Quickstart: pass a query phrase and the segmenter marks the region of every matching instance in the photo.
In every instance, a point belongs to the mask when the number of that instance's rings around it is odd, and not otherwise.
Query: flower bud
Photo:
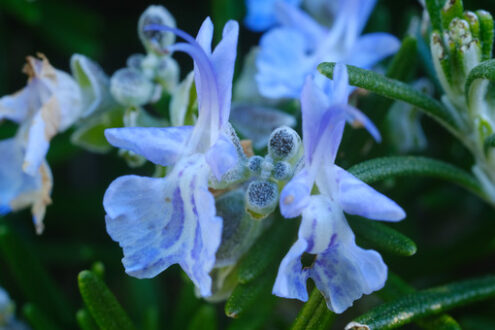
[[[272,173],[273,178],[279,181],[282,181],[287,180],[291,177],[293,173],[291,164],[287,162],[283,161],[282,161],[275,163]]]
[[[127,106],[140,106],[150,102],[155,95],[156,90],[154,84],[143,75],[140,71],[134,69],[124,68],[115,72],[110,81],[110,89],[113,96],[120,104]]]
[[[278,187],[276,183],[269,181],[256,180],[250,183],[247,189],[246,196],[246,210],[252,218],[258,220],[266,218],[270,214],[275,210],[278,200]]]
[[[153,52],[161,54],[163,49],[174,43],[175,39],[175,35],[171,32],[159,31],[145,31],[145,27],[152,24],[158,24],[176,28],[176,23],[174,18],[171,14],[165,7],[158,5],[151,5],[143,12],[139,19],[138,26],[138,35],[143,45],[148,52]]]
[[[248,160],[247,166],[250,172],[254,174],[258,174],[260,173],[263,160],[263,157],[255,155],[255,156],[250,157]]]
[[[138,54],[133,54],[128,57],[126,63],[127,67],[131,69],[134,69],[140,71],[142,68],[142,63],[146,56],[144,54],[140,54],[136,53]]]
[[[286,126],[282,126],[274,130],[271,135],[269,140],[268,147],[268,152],[271,157],[275,160],[291,160],[298,152],[300,148],[301,143],[301,139],[297,133],[291,128]]]

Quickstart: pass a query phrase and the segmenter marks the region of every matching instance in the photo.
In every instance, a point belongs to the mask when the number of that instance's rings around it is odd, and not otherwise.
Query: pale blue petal
[[[201,47],[205,52],[207,55],[211,55],[212,51],[211,49],[212,39],[213,41],[214,26],[212,22],[210,17],[207,17],[203,22],[200,28],[196,37],[196,40]]]
[[[232,85],[237,49],[237,44],[239,32],[239,27],[237,21],[230,20],[225,24],[222,35],[222,39],[215,48],[211,57],[211,60],[214,68],[218,88],[220,108],[220,128],[228,121],[230,111],[232,95]]]
[[[348,172],[334,165],[334,169],[336,173],[338,188],[338,199],[340,204],[345,212],[350,214],[357,215],[371,219],[396,222],[402,220],[406,215],[403,209],[393,201],[358,179]]]
[[[303,142],[305,151],[306,163],[310,164],[312,155],[318,142],[317,130],[314,127],[318,127],[322,117],[326,110],[330,107],[330,103],[328,97],[316,83],[314,77],[308,76],[304,84],[301,96],[302,125],[303,135]]]
[[[17,139],[12,138],[0,141],[0,153],[2,156],[0,159],[0,214],[4,214],[31,206],[32,208],[33,219],[39,234],[43,229],[42,221],[45,213],[46,205],[50,203],[50,196],[52,184],[52,178],[50,170],[46,163],[42,163],[40,169],[32,176],[26,173],[22,170],[22,166],[24,159],[24,152],[22,146]]]
[[[302,268],[301,258],[303,253],[317,254],[325,251],[331,245],[335,238],[332,232],[333,228],[332,224],[335,211],[332,210],[332,206],[328,198],[321,195],[311,196],[302,214],[302,219],[298,233],[298,239],[281,262],[273,290],[274,294],[281,297],[298,299],[303,301],[307,301],[307,292],[306,283],[307,279],[310,275],[309,268]]]
[[[309,161],[308,164],[314,171],[325,166],[326,165],[334,163],[343,135],[345,125],[346,105],[331,105],[320,119],[320,122],[313,128],[316,132],[316,137],[315,146],[308,157]]]
[[[190,126],[184,126],[180,127],[154,128],[137,127],[119,128],[105,129],[105,135],[110,144],[116,147],[126,149],[143,156],[152,162],[159,165],[165,166],[174,165],[178,158],[184,151],[185,146],[191,134],[193,128]]]
[[[314,180],[309,175],[308,170],[303,169],[290,180],[281,192],[279,206],[280,204],[280,210],[282,215],[287,218],[293,218],[299,216],[304,208],[306,208],[310,200],[310,194]]]
[[[349,105],[346,109],[347,120],[354,128],[364,127],[370,134],[375,140],[377,142],[381,142],[381,137],[380,133],[378,129],[374,124],[364,113],[357,109]]]
[[[306,302],[308,299],[307,287],[306,283],[309,275],[303,269],[301,258],[307,247],[307,243],[303,240],[298,240],[293,245],[287,254],[283,259],[279,267],[278,273],[272,290],[273,294],[280,297],[292,299],[297,299]]]
[[[376,0],[339,0],[338,9],[337,7],[335,22],[332,28],[333,32],[337,35],[341,35],[343,40],[340,42],[345,45],[344,47],[348,49],[349,46],[353,45],[362,31],[376,3]]]
[[[222,181],[221,180],[224,174],[235,166],[239,161],[239,159],[236,148],[230,139],[226,134],[221,134],[219,139],[216,142],[207,152],[205,156],[208,164],[212,172],[215,176],[218,181]]]
[[[273,26],[277,23],[275,5],[278,0],[246,0],[246,4],[247,14],[244,23],[250,30],[258,32],[264,31]],[[298,6],[301,0],[286,0],[283,2],[296,6]]]
[[[336,104],[347,104],[349,99],[350,89],[347,69],[346,65],[341,63],[336,63],[334,70],[333,78],[331,81],[331,89],[329,97],[331,98],[331,103]]]
[[[328,308],[336,313],[342,313],[364,294],[370,294],[384,287],[387,277],[387,267],[378,252],[371,250],[365,250],[359,247],[355,243],[355,238],[343,215],[334,219],[333,227],[333,238],[326,251],[318,255],[312,267],[308,271],[316,286],[325,298]]]
[[[41,105],[39,100],[33,97],[34,89],[34,84],[29,84],[18,92],[11,95],[7,95],[0,98],[0,120],[5,119],[11,120],[17,123],[22,122],[28,118],[33,110],[39,108]]]
[[[116,179],[110,186],[105,194],[103,203],[107,214],[106,220],[107,230],[111,237],[120,244],[124,252],[123,263],[127,273],[138,278],[148,278],[156,276],[171,265],[178,263],[198,288],[202,296],[209,296],[211,292],[211,279],[209,274],[215,264],[215,254],[220,244],[222,232],[222,219],[216,216],[214,198],[208,190],[208,182],[209,169],[203,156],[196,154],[180,160],[171,173],[166,178],[149,178],[134,176],[126,176]]]
[[[337,313],[341,313],[349,307],[364,294],[369,294],[382,288],[387,278],[387,268],[379,254],[375,251],[361,249],[355,243],[355,238],[339,206],[323,195],[311,196],[311,201],[304,211],[298,235],[298,239],[281,263],[273,291],[278,296],[306,301],[308,297],[306,284],[307,278],[312,278],[320,292],[324,295],[328,308]],[[303,268],[301,261],[303,253],[314,254],[316,258],[312,266]]]
[[[350,57],[347,59],[346,63],[363,68],[370,68],[383,59],[397,52],[400,47],[400,41],[393,35],[386,33],[372,33],[359,37],[356,41],[350,53]]]
[[[34,176],[38,172],[41,165],[45,158],[49,148],[49,140],[54,136],[46,133],[52,130],[47,128],[47,124],[44,119],[43,114],[43,108],[35,115],[29,124],[28,138],[23,168],[26,173]]]
[[[310,16],[305,12],[296,6],[287,2],[278,1],[275,5],[277,18],[282,26],[296,29],[303,33],[308,41],[312,48],[316,48],[321,42],[328,30],[320,25]]]
[[[273,98],[299,98],[303,84],[307,75],[314,71],[316,65],[312,59],[306,53],[311,50],[305,35],[298,30],[293,28],[276,28],[263,35],[260,41],[260,50],[256,61],[256,65],[258,70],[256,77],[260,94],[266,97]]]

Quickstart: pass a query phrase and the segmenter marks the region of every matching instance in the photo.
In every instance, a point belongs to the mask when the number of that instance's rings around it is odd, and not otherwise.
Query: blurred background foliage
[[[53,204],[47,210],[45,234],[36,237],[28,210],[0,218],[0,236],[26,245],[24,254],[9,256],[40,264],[34,267],[39,273],[24,274],[24,281],[43,286],[36,295],[46,302],[36,301],[24,291],[19,275],[10,263],[8,250],[17,247],[16,242],[0,248],[0,285],[6,288],[17,303],[19,316],[26,302],[36,303],[41,310],[66,309],[59,321],[67,328],[76,327],[76,311],[83,306],[77,283],[77,275],[81,270],[95,267],[138,327],[145,329],[196,329],[201,328],[258,329],[284,329],[291,324],[301,306],[299,302],[272,297],[266,289],[256,298],[248,311],[233,321],[225,316],[224,303],[210,304],[195,298],[192,285],[176,265],[151,280],[136,280],[126,275],[120,262],[122,251],[106,234],[102,204],[103,194],[111,181],[124,174],[152,175],[152,165],[130,170],[115,151],[106,155],[96,155],[79,149],[69,143],[70,131],[54,138],[48,157],[54,176]],[[75,0],[71,1],[41,0],[0,0],[0,38],[2,45],[0,55],[0,95],[9,94],[22,87],[26,78],[21,72],[26,56],[42,51],[56,68],[69,71],[69,58],[74,53],[85,54],[101,64],[108,75],[125,65],[126,59],[131,53],[144,52],[136,34],[138,16],[151,4],[163,4],[175,16],[178,26],[194,35],[204,18],[210,14],[218,32],[229,17],[242,20],[244,9],[242,0],[119,1]],[[477,197],[458,187],[439,180],[409,177],[381,182],[374,186],[398,202],[407,212],[408,218],[399,224],[390,225],[414,240],[419,249],[412,257],[399,257],[382,253],[390,269],[417,289],[424,288],[464,278],[495,272],[495,211]],[[380,0],[367,27],[368,31],[388,31],[403,39],[411,17],[421,15],[421,10],[416,1]],[[347,129],[337,162],[344,169],[370,158],[396,154],[388,139],[377,146],[364,130]],[[426,117],[422,121],[429,147],[420,154],[454,163],[469,171],[472,161],[470,154],[444,130]],[[495,301],[454,310],[451,314],[467,329],[495,329]],[[363,95],[357,104],[384,130],[384,116],[390,103],[375,95]],[[350,320],[381,301],[376,294],[364,298],[337,320],[336,329],[342,328]],[[242,28],[239,43],[238,69],[247,50],[258,42],[260,36]],[[465,8],[472,10],[482,8],[495,13],[495,1],[465,0]],[[15,126],[4,123],[0,128],[0,139],[13,135]],[[179,55],[183,77],[192,67],[191,60]],[[419,59],[412,79],[426,75],[425,64]],[[58,307],[51,304],[60,294],[66,302]],[[51,279],[44,279],[40,267],[45,268]],[[24,309],[25,315],[33,315],[29,305]],[[84,320],[84,311],[77,318]]]

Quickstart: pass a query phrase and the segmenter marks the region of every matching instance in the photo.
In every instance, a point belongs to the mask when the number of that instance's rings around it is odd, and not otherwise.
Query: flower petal
[[[307,170],[303,169],[289,181],[280,194],[280,200],[279,204],[281,213],[285,218],[291,218],[299,216],[304,208],[308,206],[310,194],[313,184],[313,180],[311,179]]]
[[[312,78],[308,77],[304,86],[301,98],[301,103],[303,122],[303,138],[305,150],[305,155],[306,165],[312,169],[311,175],[314,176],[320,166],[325,166],[334,162],[342,137],[345,124],[345,114],[346,104],[333,104],[318,86]]]
[[[38,171],[42,163],[45,158],[49,148],[49,142],[57,133],[60,123],[60,114],[57,99],[53,97],[49,99],[35,115],[30,122],[27,122],[28,128],[27,144],[23,168],[26,173],[33,175]]]
[[[27,119],[31,115],[33,110],[39,108],[40,106],[39,100],[33,95],[34,88],[33,84],[29,84],[19,91],[11,95],[7,95],[0,98],[0,120],[5,119],[11,120],[17,123],[19,123]]]
[[[387,267],[384,263],[379,253],[373,250],[365,250],[359,247],[355,243],[355,237],[343,215],[334,219],[333,228],[334,237],[326,250],[322,253],[318,255],[312,268],[308,270],[309,274],[308,277],[312,278],[316,286],[325,298],[328,308],[336,313],[342,313],[364,294],[369,294],[382,288],[386,282],[387,276]]]
[[[299,98],[306,76],[315,69],[315,63],[308,57],[307,52],[311,49],[308,41],[303,33],[296,29],[283,27],[284,28],[276,28],[263,35],[260,42],[260,51],[256,63],[258,71],[256,78],[260,92],[263,96],[271,98]]]
[[[239,32],[239,27],[237,22],[233,20],[229,20],[224,27],[222,35],[222,39],[215,48],[211,57],[212,62],[216,76],[220,106],[220,128],[228,121],[230,111],[232,95],[232,85],[237,49],[237,44]]]
[[[106,222],[109,235],[122,246],[124,253],[123,263],[127,273],[138,278],[149,278],[155,276],[173,264],[178,263],[199,289],[202,296],[211,295],[211,279],[209,274],[215,264],[215,254],[220,244],[222,232],[222,219],[215,215],[214,198],[208,190],[207,182],[209,170],[203,156],[195,154],[181,160],[166,178],[150,178],[134,176],[126,176],[116,179],[109,187],[104,197],[104,207],[107,213]]]
[[[317,254],[326,250],[329,245],[331,245],[334,238],[332,235],[332,222],[335,211],[329,200],[322,195],[308,197],[308,202],[302,213],[302,219],[298,233],[298,239],[284,258],[280,266],[275,284],[273,289],[273,293],[278,296],[298,299],[303,301],[307,301],[307,294],[306,281],[309,275],[308,268],[303,268],[301,261],[302,254],[305,253]]]
[[[393,35],[386,33],[371,33],[359,37],[354,45],[347,63],[362,68],[370,68],[383,59],[397,52],[400,47],[400,41]]]
[[[350,214],[357,215],[371,219],[387,221],[401,221],[406,215],[403,209],[393,201],[358,179],[348,172],[334,165],[338,186],[338,196],[339,202],[345,212]]]
[[[308,300],[308,296],[306,283],[308,278],[308,273],[303,271],[303,266],[301,260],[302,255],[306,251],[307,243],[303,240],[299,240],[294,243],[289,251],[280,264],[276,280],[272,292],[274,295],[285,298],[296,299],[306,302]]]
[[[22,165],[24,157],[23,146],[15,139],[7,139],[0,141],[0,153],[2,156],[0,163],[0,214],[4,214],[31,206],[32,208],[33,220],[36,226],[37,232],[41,233],[43,227],[42,223],[45,212],[46,206],[51,203],[50,197],[52,186],[52,176],[49,168],[46,162],[42,163],[38,171],[32,176],[25,173],[22,169]]]
[[[337,313],[341,313],[346,309],[351,306],[353,302],[364,294],[368,294],[382,288],[387,278],[387,268],[379,254],[375,251],[362,249],[355,244],[355,238],[339,206],[323,195],[312,196],[308,207],[304,210],[297,240],[281,263],[275,284],[272,292],[280,297],[294,298],[306,301],[308,297],[306,284],[307,278],[312,278],[318,288],[325,297],[328,308]],[[301,261],[303,253],[316,254],[316,259],[310,267],[303,268]]]
[[[340,0],[336,12],[335,22],[332,27],[333,33],[341,34],[343,39],[344,47],[348,49],[349,46],[354,44],[356,40],[361,33],[368,20],[369,17],[376,3],[376,0]]]
[[[276,24],[277,20],[275,6],[277,0],[246,0],[246,4],[247,14],[245,18],[244,23],[248,28],[253,31],[260,32],[266,30]],[[296,6],[298,6],[301,0],[286,0],[283,2]]]
[[[286,27],[297,29],[303,33],[312,47],[316,48],[321,41],[325,36],[327,29],[319,25],[312,17],[292,3],[279,1],[275,5],[276,10],[275,13],[280,24]]]
[[[215,176],[218,181],[220,181],[225,173],[231,169],[238,163],[239,159],[236,148],[230,139],[226,134],[221,134],[219,139],[217,139],[216,143],[209,149],[205,155],[208,164],[212,172]]]
[[[192,130],[192,126],[184,126],[180,127],[154,128],[137,127],[117,128],[105,129],[105,135],[108,141],[114,146],[128,150],[143,156],[152,162],[159,165],[166,166],[175,164],[182,153],[187,142],[191,134]]]

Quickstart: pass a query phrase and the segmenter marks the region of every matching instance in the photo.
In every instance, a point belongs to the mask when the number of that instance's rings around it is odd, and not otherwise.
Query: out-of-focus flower
[[[298,234],[298,239],[281,263],[273,291],[278,296],[306,301],[308,297],[306,283],[307,279],[311,277],[326,300],[328,308],[337,313],[341,313],[364,294],[368,294],[383,287],[387,277],[387,268],[377,251],[362,249],[356,245],[354,235],[345,218],[344,212],[372,219],[390,221],[399,221],[405,217],[405,213],[397,204],[333,163],[342,137],[345,124],[347,101],[347,71],[344,65],[337,65],[335,69],[331,98],[319,88],[311,76],[306,80],[301,97],[303,124],[304,166],[282,190],[280,200],[280,208],[283,216],[290,218],[302,215],[302,220]],[[311,266],[303,267],[301,258],[304,253],[314,255],[314,260]]]
[[[37,232],[41,233],[43,229],[42,223],[46,207],[50,202],[50,196],[52,185],[52,178],[50,170],[45,160],[49,148],[50,140],[58,133],[62,132],[71,126],[81,115],[83,109],[82,104],[81,91],[78,85],[70,75],[52,67],[44,55],[38,54],[39,59],[32,57],[27,57],[27,63],[23,70],[29,77],[26,87],[14,94],[2,97],[0,101],[0,120],[5,119],[18,123],[19,127],[15,137],[1,141],[0,146],[2,156],[0,164],[0,213],[6,213],[31,206],[33,217]]]
[[[372,33],[360,35],[375,4],[375,0],[339,0],[335,12],[335,16],[332,27],[328,28],[317,23],[313,18],[297,7],[284,2],[276,2],[276,8],[275,13],[280,25],[267,32],[260,41],[260,50],[257,60],[258,73],[256,78],[260,92],[263,96],[271,98],[299,98],[306,76],[315,72],[317,65],[322,62],[337,62],[354,65],[363,68],[369,68],[385,57],[390,55],[398,50],[400,43],[395,37],[387,33]]]
[[[20,124],[20,128],[26,140],[26,152],[24,157],[23,168],[25,172],[31,175],[35,175],[44,160],[49,148],[49,142],[56,134],[69,128],[81,115],[81,93],[77,84],[71,76],[66,73],[52,67],[44,55],[38,54],[39,59],[32,57],[27,57],[27,63],[23,70],[29,77],[27,86],[12,95],[1,97],[0,102],[0,119],[8,119]]]
[[[178,263],[197,287],[202,296],[209,296],[212,292],[212,280],[209,274],[215,264],[215,255],[220,244],[222,233],[222,219],[216,213],[214,197],[208,189],[210,182],[221,182],[234,176],[233,172],[243,160],[244,156],[234,132],[228,122],[230,109],[232,82],[238,35],[238,24],[230,20],[224,28],[222,40],[212,53],[213,24],[208,17],[201,27],[196,40],[184,32],[174,28],[151,24],[147,29],[174,33],[186,40],[168,47],[168,52],[181,51],[190,55],[194,61],[194,75],[199,107],[197,120],[194,127],[188,126],[160,128],[148,128],[136,127],[108,129],[105,134],[112,145],[134,152],[161,166],[171,166],[165,178],[150,178],[131,175],[118,178],[109,187],[103,200],[106,213],[107,231],[114,240],[119,242],[125,252],[123,262],[127,273],[138,278],[153,277],[173,264]]]

